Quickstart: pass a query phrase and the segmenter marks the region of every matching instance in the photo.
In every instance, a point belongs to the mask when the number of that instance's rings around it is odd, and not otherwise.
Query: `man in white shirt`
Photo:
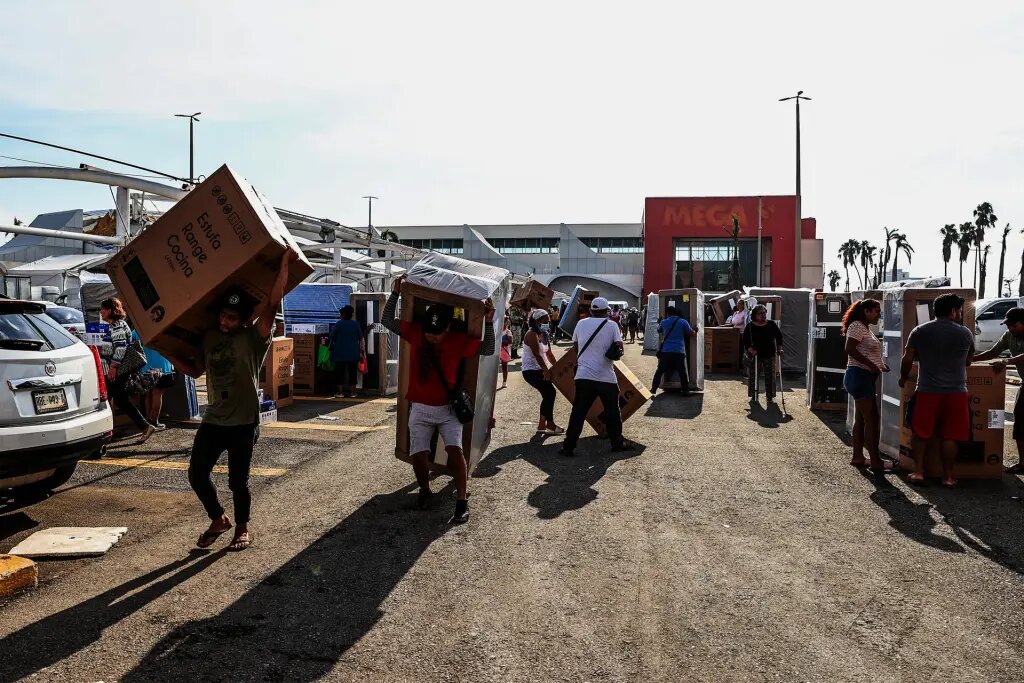
[[[560,452],[563,456],[572,456],[588,413],[595,399],[600,399],[604,408],[603,420],[614,452],[630,451],[634,448],[623,440],[622,423],[618,402],[619,392],[613,361],[606,356],[612,347],[616,347],[618,358],[622,355],[623,343],[619,327],[608,320],[608,300],[603,297],[597,297],[592,301],[590,317],[579,320],[573,334],[574,349],[577,353],[577,365],[575,377],[575,395],[565,439]]]

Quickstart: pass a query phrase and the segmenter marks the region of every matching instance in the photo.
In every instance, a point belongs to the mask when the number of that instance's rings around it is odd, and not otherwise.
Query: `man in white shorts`
[[[422,322],[395,320],[395,310],[400,295],[402,278],[398,278],[382,313],[381,324],[407,341],[411,348],[408,386],[405,398],[410,404],[409,420],[410,444],[414,470],[420,489],[417,505],[420,509],[430,508],[433,495],[430,488],[430,468],[431,442],[436,429],[444,443],[448,458],[447,464],[456,484],[457,497],[454,515],[450,521],[459,524],[468,521],[467,463],[462,448],[463,427],[449,405],[449,392],[460,387],[466,358],[495,353],[495,339],[493,327],[494,308],[489,299],[484,302],[487,314],[483,341],[450,329],[455,310],[449,305],[435,302],[428,307]]]

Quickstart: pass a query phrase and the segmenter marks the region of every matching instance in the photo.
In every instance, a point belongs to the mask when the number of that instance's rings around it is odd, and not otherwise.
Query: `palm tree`
[[[998,217],[994,214],[992,205],[987,202],[983,202],[976,207],[973,212],[976,228],[974,238],[975,246],[977,247],[975,267],[977,277],[980,262],[982,258],[982,253],[981,246],[985,236],[985,230],[994,226]],[[985,266],[981,267],[981,280],[977,283],[978,295],[979,298],[984,298],[985,288]]]
[[[892,281],[896,281],[898,268],[897,267],[899,255],[901,251],[906,255],[908,263],[912,262],[911,256],[914,251],[913,247],[909,243],[905,234],[897,233],[894,237],[893,264],[892,269]]]
[[[1008,234],[1011,230],[1011,226],[1008,222],[1003,229],[1002,238],[1001,250],[997,283],[997,287],[1001,288],[1004,281],[1004,271],[1006,248],[1006,242]]]
[[[944,276],[948,276],[948,263],[952,257],[952,246],[959,243],[959,232],[957,228],[954,224],[946,224],[940,231],[942,238],[942,251],[944,263]]]
[[[890,245],[891,243],[899,233],[897,229],[889,229],[888,227],[884,227],[886,235],[885,240],[885,246],[882,253],[881,268],[884,273],[887,269],[892,253]]]
[[[860,256],[865,275],[865,281],[867,283],[870,271],[874,264],[874,257],[878,249],[865,240],[860,242]],[[870,287],[873,289],[878,285],[873,281]]]
[[[741,228],[738,215],[733,213],[731,217],[732,224],[731,228],[723,226],[723,228],[731,238],[732,242],[732,261],[730,271],[730,285],[731,289],[735,290],[739,288],[740,272],[740,267],[738,254],[739,250]]]
[[[959,249],[960,273],[960,286],[963,287],[963,264],[969,259],[970,253],[974,240],[975,226],[969,222],[964,222],[959,227],[959,233],[957,242]]]
[[[980,263],[980,283],[979,298],[983,298],[986,287],[987,271],[987,260],[991,249],[991,245],[985,245],[982,251]],[[997,294],[998,292],[998,286],[997,288]]]
[[[828,277],[830,285],[831,291],[835,292],[838,285],[841,280],[841,276],[839,272],[833,269],[828,273]]]
[[[849,267],[854,266],[859,278],[859,273],[856,269],[856,265],[859,254],[860,246],[858,241],[850,239],[844,242],[838,250],[838,254],[842,259],[844,268],[846,273],[847,291],[850,291]],[[860,287],[863,289],[863,280]]]

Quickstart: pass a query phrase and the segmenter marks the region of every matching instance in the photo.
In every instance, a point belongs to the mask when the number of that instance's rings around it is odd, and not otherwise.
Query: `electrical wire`
[[[73,148],[14,135],[0,132],[0,137],[21,141],[53,148],[107,161],[117,164],[156,174],[161,177],[168,178],[178,181],[189,183],[189,180],[169,174],[163,173],[157,170],[133,164],[108,157],[87,152]]]

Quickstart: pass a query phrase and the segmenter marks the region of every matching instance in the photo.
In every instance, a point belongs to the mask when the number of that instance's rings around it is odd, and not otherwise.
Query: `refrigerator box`
[[[571,337],[581,316],[588,316],[591,304],[599,294],[596,290],[585,290],[582,286],[577,285],[570,297],[565,309],[558,322],[558,327],[566,336]]]
[[[706,372],[714,373],[733,374],[738,373],[740,369],[741,340],[739,331],[730,325],[720,327],[709,327],[705,329],[704,344],[704,368]]]
[[[658,295],[659,307],[659,318],[664,318],[668,307],[673,306],[679,310],[682,318],[698,331],[697,336],[684,336],[689,378],[689,390],[704,390],[705,349],[705,327],[703,323],[705,303],[703,291],[691,287],[689,289],[661,290]],[[661,387],[665,389],[681,389],[680,379],[675,371],[671,371],[662,378]],[[655,351],[662,341],[659,337]]]
[[[488,356],[478,356],[476,361],[467,358],[463,377],[464,387],[474,401],[474,421],[463,426],[463,441],[461,445],[468,464],[468,472],[472,474],[489,446],[493,421],[493,412],[499,369],[498,345],[508,296],[511,274],[508,270],[438,253],[432,251],[410,269],[402,286],[398,319],[407,322],[418,322],[424,319],[427,307],[433,303],[445,303],[454,307],[456,316],[449,331],[483,339],[486,320],[484,299],[490,299],[496,312],[491,323],[495,338],[495,352]],[[397,420],[395,456],[410,463],[408,420],[409,416],[409,403],[405,398],[410,383],[411,347],[408,340],[400,338],[399,350]],[[447,453],[439,437],[432,454],[431,466],[434,471],[447,472]]]
[[[360,373],[358,380],[358,387],[363,394],[381,396],[394,395],[398,389],[398,362],[399,340],[398,336],[386,329],[381,323],[382,312],[388,297],[387,293],[367,292],[353,292],[349,301],[355,310],[355,318],[363,328],[365,335],[367,370],[365,374]]]
[[[903,426],[908,394],[898,387],[899,373],[904,348],[911,332],[915,327],[934,318],[933,303],[936,298],[948,293],[956,294],[965,299],[963,324],[969,331],[975,328],[975,290],[969,289],[938,287],[934,288],[897,288],[884,290],[882,302],[882,358],[892,371],[882,374],[881,389],[880,452],[892,458],[898,458],[903,440]]]
[[[724,294],[712,297],[708,301],[711,307],[716,321],[719,326],[723,326],[727,324],[727,319],[732,315],[734,307],[740,299],[745,298],[744,294],[738,290],[734,290]]]
[[[265,396],[274,401],[278,407],[286,407],[294,403],[294,340],[287,337],[275,337],[272,342],[266,358],[260,372],[260,386]]]
[[[291,290],[314,271],[270,203],[226,164],[209,176],[109,260],[106,268],[144,345],[163,354],[189,360],[199,359],[203,334],[216,324],[218,301],[228,289],[239,289],[255,308],[266,299],[276,279],[282,255],[288,250],[294,251],[297,260],[291,262],[287,290]]]
[[[971,419],[971,440],[957,443],[957,454],[952,475],[958,479],[1000,479],[1003,475],[1003,462],[1005,423],[1005,368],[997,368],[988,363],[975,363],[968,368],[967,381]],[[901,424],[898,458],[901,467],[911,471],[915,465],[911,456],[912,430]],[[927,477],[940,477],[942,472],[939,449],[935,447],[926,454],[925,473]],[[904,385],[903,398],[904,404],[913,395],[916,384],[916,370],[915,375]]]
[[[620,360],[613,363],[619,389],[619,408],[623,423],[651,399],[652,395],[641,380]],[[570,346],[551,368],[551,381],[565,398],[572,404],[575,397],[576,350]],[[600,400],[596,400],[587,415],[587,422],[601,436],[607,432],[602,417],[604,407]]]
[[[542,309],[546,311],[550,309],[554,294],[554,290],[546,286],[535,280],[529,280],[524,284],[516,288],[511,297],[510,305],[517,307],[528,313],[533,309]]]
[[[812,410],[842,411],[847,409],[848,395],[844,387],[844,379],[847,361],[845,349],[846,339],[842,332],[842,319],[850,305],[850,293],[828,293],[812,292],[808,295],[811,301],[808,340],[807,365],[807,405]]]
[[[317,395],[333,396],[336,390],[333,373],[318,366],[318,360],[320,348],[328,345],[328,336],[324,334],[294,334],[290,337],[293,341],[293,361],[294,367],[293,376],[294,394],[302,396]]]

